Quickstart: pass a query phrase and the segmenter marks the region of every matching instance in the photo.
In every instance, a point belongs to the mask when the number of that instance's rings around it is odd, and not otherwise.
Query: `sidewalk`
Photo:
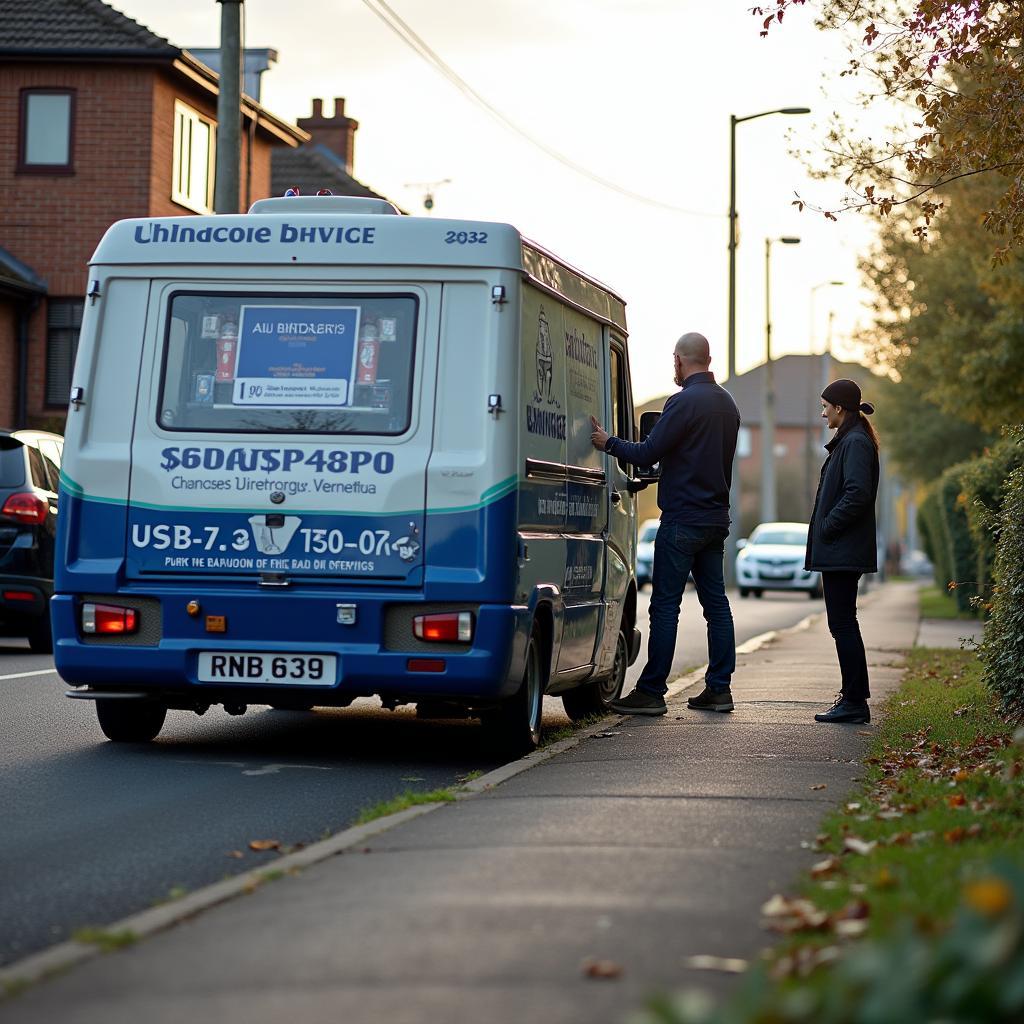
[[[696,986],[723,991],[735,984],[733,977],[685,969],[684,958],[696,954],[752,958],[771,938],[759,926],[759,905],[789,886],[814,857],[800,842],[814,838],[818,821],[857,779],[869,726],[823,726],[812,719],[839,687],[834,647],[821,614],[806,628],[785,631],[756,651],[741,654],[733,689],[738,709],[730,716],[689,711],[678,697],[662,719],[610,719],[572,748],[482,794],[416,817],[294,877],[286,877],[118,952],[98,957],[0,1004],[0,1021],[21,1024],[175,1024],[197,1022],[316,1024],[501,1024],[622,1021],[654,992]],[[860,616],[872,673],[873,708],[899,683],[900,652],[913,646],[918,629],[916,585],[892,582],[863,598]],[[619,978],[587,978],[580,965],[591,958],[613,961],[623,969]]]

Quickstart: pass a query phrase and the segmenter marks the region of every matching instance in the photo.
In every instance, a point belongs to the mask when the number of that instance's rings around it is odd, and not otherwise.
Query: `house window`
[[[73,137],[75,94],[73,90],[53,89],[25,89],[21,91],[18,171],[25,173],[73,174]]]
[[[46,406],[67,406],[72,384],[72,376],[77,349],[84,305],[84,301],[80,299],[51,299],[47,301]]]
[[[213,213],[215,154],[215,124],[180,101],[175,101],[174,119],[172,200],[198,213]]]

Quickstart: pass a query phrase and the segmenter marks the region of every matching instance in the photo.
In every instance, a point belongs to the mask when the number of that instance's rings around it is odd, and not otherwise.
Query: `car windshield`
[[[656,537],[658,526],[657,524],[646,527],[641,533],[639,540],[641,542],[648,543],[654,541]]]
[[[762,545],[775,545],[804,546],[807,541],[807,528],[802,528],[758,530],[753,537],[751,543]]]
[[[1,438],[0,443],[0,487],[7,488],[19,487],[25,484],[25,462],[22,445],[19,441],[9,438]]]

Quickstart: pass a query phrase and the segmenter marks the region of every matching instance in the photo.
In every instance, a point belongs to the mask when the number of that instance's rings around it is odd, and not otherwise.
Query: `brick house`
[[[62,429],[86,285],[86,264],[109,224],[124,217],[173,216],[212,212],[218,74],[191,54],[98,0],[0,0],[0,426],[45,426]],[[266,111],[258,102],[243,94],[241,110],[240,208],[271,194],[271,152],[276,147],[293,148],[309,140],[307,133]]]

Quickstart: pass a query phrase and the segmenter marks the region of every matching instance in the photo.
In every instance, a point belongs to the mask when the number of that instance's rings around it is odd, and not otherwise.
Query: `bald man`
[[[731,678],[735,668],[735,633],[724,581],[724,543],[730,527],[729,494],[740,416],[733,398],[713,380],[709,343],[703,335],[687,332],[676,343],[673,354],[675,382],[682,389],[670,397],[655,428],[644,442],[636,443],[610,436],[592,416],[592,444],[600,450],[640,467],[661,463],[657,502],[662,513],[655,544],[647,663],[633,692],[610,705],[620,714],[665,715],[665,697],[674,652],[681,601],[686,579],[691,571],[707,625],[709,662],[703,693],[688,700],[691,709],[732,712]]]

